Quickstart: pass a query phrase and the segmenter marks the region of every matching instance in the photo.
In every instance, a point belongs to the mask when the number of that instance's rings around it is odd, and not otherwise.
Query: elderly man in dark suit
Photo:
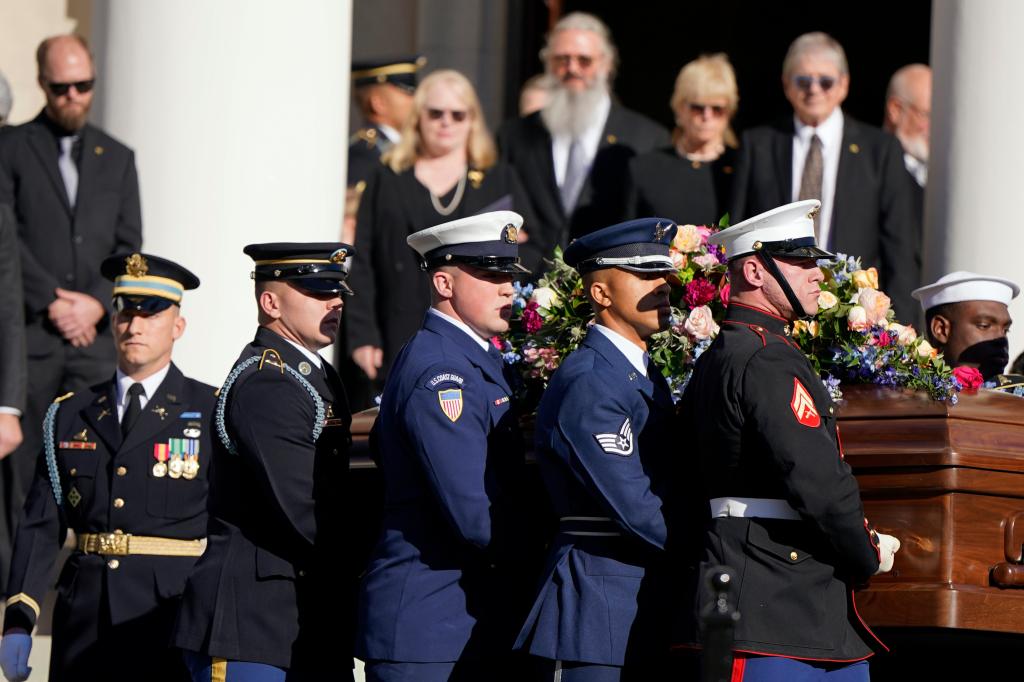
[[[141,221],[138,184],[132,150],[86,122],[96,80],[92,58],[83,39],[65,34],[44,40],[37,51],[38,81],[46,96],[46,107],[33,121],[4,131],[0,138],[0,203],[12,204],[18,224],[28,358],[28,390],[24,424],[39,425],[47,405],[60,393],[77,390],[110,378],[115,370],[115,352],[110,332],[112,284],[101,276],[100,263],[114,253],[139,250],[141,243]],[[25,428],[25,443],[0,465],[3,485],[0,495],[0,574],[5,574],[10,560],[11,539],[33,474],[35,458],[41,447],[39,428]]]
[[[585,234],[627,217],[628,162],[633,156],[670,143],[667,131],[651,120],[613,100],[609,91],[618,58],[607,27],[593,15],[577,12],[566,15],[555,25],[541,54],[547,72],[554,80],[547,105],[540,111],[506,123],[497,136],[503,159],[516,168],[533,202],[538,222],[524,226],[531,239],[523,245],[525,251],[535,250],[548,258],[556,245],[564,247],[571,237]]]
[[[805,199],[820,199],[823,208],[814,222],[818,241],[825,249],[862,257],[865,266],[878,266],[882,285],[892,299],[899,319],[908,321],[918,314],[910,293],[920,282],[920,226],[914,218],[913,189],[903,165],[903,152],[895,137],[844,115],[840,107],[849,90],[849,69],[843,48],[831,36],[818,32],[801,35],[791,44],[783,65],[783,88],[794,111],[793,116],[749,131],[743,137],[734,188],[731,216],[734,223],[782,204]]]
[[[18,254],[16,224],[11,206],[0,203],[0,291],[5,292],[0,298],[0,460],[10,454],[23,440],[20,417],[24,408],[27,376],[25,357],[25,343],[21,287],[20,264]]]

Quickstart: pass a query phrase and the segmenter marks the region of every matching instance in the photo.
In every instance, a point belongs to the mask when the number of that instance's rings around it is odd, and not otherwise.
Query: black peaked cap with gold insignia
[[[353,293],[345,281],[348,276],[348,259],[355,255],[355,249],[350,245],[338,242],[315,242],[311,243],[268,243],[247,245],[242,251],[253,259],[255,266],[251,276],[256,281],[287,281],[313,294],[334,293],[349,294]]]

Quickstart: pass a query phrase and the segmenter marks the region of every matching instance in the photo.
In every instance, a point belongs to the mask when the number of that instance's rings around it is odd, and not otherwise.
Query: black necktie
[[[141,401],[140,397],[144,392],[144,386],[140,383],[133,383],[128,390],[129,401],[124,412],[121,422],[121,427],[122,437],[126,436],[142,411]]]

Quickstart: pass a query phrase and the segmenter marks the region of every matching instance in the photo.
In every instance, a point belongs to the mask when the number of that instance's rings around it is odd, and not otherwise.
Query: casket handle
[[[1024,543],[1024,512],[1017,512],[1006,519],[1004,527],[1004,554],[1007,561],[996,564],[991,571],[992,582],[999,587],[1024,587]]]

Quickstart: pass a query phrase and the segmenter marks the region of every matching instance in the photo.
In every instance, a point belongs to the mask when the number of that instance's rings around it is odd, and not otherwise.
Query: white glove
[[[898,538],[894,536],[881,533],[876,533],[878,540],[878,545],[880,557],[880,565],[875,575],[888,572],[892,570],[894,562],[894,555],[900,548],[901,544]]]
[[[22,682],[27,679],[31,671],[27,664],[32,645],[32,635],[12,632],[3,636],[0,642],[0,668],[9,682]]]

